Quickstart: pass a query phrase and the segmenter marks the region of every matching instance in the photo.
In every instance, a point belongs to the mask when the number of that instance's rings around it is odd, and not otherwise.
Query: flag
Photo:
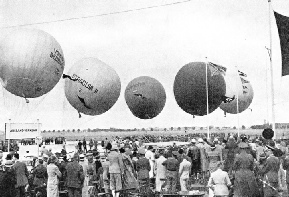
[[[239,76],[242,76],[247,77],[247,75],[239,70],[238,69]]]
[[[221,74],[225,75],[227,68],[223,66],[215,64],[211,62],[207,63],[211,66],[209,67],[211,72],[212,77],[213,76],[217,74]]]
[[[249,81],[244,79],[245,78],[240,77],[242,84],[247,83],[251,83]]]
[[[278,29],[279,36],[280,40],[281,51],[282,59],[282,76],[289,75],[289,17],[285,16],[282,15],[276,12],[274,12]]]

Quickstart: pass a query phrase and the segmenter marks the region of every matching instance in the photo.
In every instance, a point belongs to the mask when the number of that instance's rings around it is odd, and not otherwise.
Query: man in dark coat
[[[16,153],[14,155],[15,165],[14,163],[13,167],[15,171],[17,183],[15,187],[16,193],[16,197],[21,197],[25,196],[25,187],[28,183],[28,175],[29,175],[27,167],[25,163],[19,161],[19,155],[20,154]]]
[[[263,175],[263,181],[266,182],[264,189],[263,187],[264,197],[275,197],[279,196],[278,189],[279,189],[278,176],[278,172],[280,168],[280,163],[279,159],[272,153],[276,150],[272,147],[270,146],[266,146],[269,148],[266,151],[266,153],[268,157],[263,168],[260,173]]]
[[[192,142],[192,146],[189,149],[187,156],[191,158],[192,164],[192,170],[191,168],[192,175],[194,175],[196,179],[197,175],[197,173],[199,173],[201,169],[200,150],[196,145],[196,140],[194,139],[192,139],[191,144]]]
[[[43,164],[43,158],[38,158],[38,160],[39,164],[34,168],[33,173],[34,177],[33,181],[33,185],[36,187],[38,187],[42,186],[47,183],[48,174],[47,173],[47,169]]]
[[[145,150],[142,148],[141,147],[138,151],[139,155],[140,158],[136,161],[136,170],[138,175],[138,179],[140,187],[140,194],[143,196],[150,196],[151,193],[149,185],[150,184],[149,173],[150,169],[151,171],[151,165],[150,167],[149,159],[145,158]]]
[[[68,193],[69,197],[81,197],[82,195],[82,189],[84,181],[84,175],[83,168],[79,163],[79,156],[78,154],[74,154],[73,159],[73,161],[67,164],[66,169],[66,176],[65,174],[66,180],[66,184],[68,188]]]

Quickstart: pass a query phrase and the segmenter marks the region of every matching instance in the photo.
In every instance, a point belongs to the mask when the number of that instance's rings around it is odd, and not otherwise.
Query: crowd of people
[[[243,136],[239,137],[232,135],[226,137],[220,135],[208,140],[200,134],[193,136],[185,136],[188,143],[176,144],[164,147],[160,144],[156,146],[146,145],[145,140],[153,138],[152,136],[132,136],[124,138],[105,139],[101,144],[106,151],[102,155],[97,151],[98,144],[91,140],[86,144],[81,143],[86,139],[77,144],[78,150],[71,157],[67,154],[64,145],[60,155],[54,153],[43,146],[40,151],[40,157],[36,158],[31,172],[27,171],[26,163],[19,161],[19,153],[8,154],[6,158],[1,158],[0,179],[0,194],[4,197],[21,197],[31,193],[51,197],[66,195],[70,197],[86,196],[90,197],[100,195],[117,197],[126,192],[143,196],[156,196],[164,194],[175,194],[195,190],[202,190],[210,196],[261,197],[281,196],[289,187],[289,152],[286,142],[281,140],[267,140],[261,137],[255,137]],[[86,160],[80,161],[80,154],[85,154]],[[82,146],[90,146],[89,151]],[[180,135],[179,140],[184,138]]]

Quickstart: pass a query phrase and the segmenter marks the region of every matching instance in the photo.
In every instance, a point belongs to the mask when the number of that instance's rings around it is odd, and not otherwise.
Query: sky
[[[4,123],[11,122],[36,122],[38,118],[42,125],[42,129],[50,130],[100,128],[130,128],[204,126],[210,125],[219,126],[248,126],[256,124],[263,124],[265,120],[271,120],[269,68],[270,63],[268,53],[265,47],[270,47],[269,14],[271,14],[273,75],[274,83],[275,107],[275,122],[289,122],[289,117],[287,113],[289,109],[289,76],[281,77],[281,54],[278,33],[273,12],[269,12],[268,4],[267,0],[193,0],[189,1],[167,0],[97,0],[36,1],[30,0],[21,1],[13,0],[3,0],[0,6],[0,40],[18,27],[40,29],[52,35],[61,46],[64,54],[65,62],[64,74],[68,72],[75,62],[88,57],[95,57],[115,69],[121,80],[121,90],[120,97],[111,109],[105,113],[97,116],[83,116],[79,118],[76,110],[70,105],[65,97],[63,78],[48,94],[36,99],[31,99],[28,105],[23,98],[18,98],[10,94],[1,86],[0,91],[0,130],[4,130]],[[206,61],[206,56],[208,61],[230,68],[237,68],[247,74],[254,90],[254,100],[248,109],[238,115],[227,114],[225,118],[222,109],[216,110],[207,116],[195,117],[183,111],[177,104],[174,97],[173,88],[174,78],[181,67],[190,62],[199,61]],[[132,114],[126,104],[124,97],[125,88],[130,81],[139,76],[149,76],[155,78],[164,86],[167,97],[164,109],[157,117],[147,120],[138,119]],[[282,15],[289,16],[289,0],[272,0],[272,8]]]

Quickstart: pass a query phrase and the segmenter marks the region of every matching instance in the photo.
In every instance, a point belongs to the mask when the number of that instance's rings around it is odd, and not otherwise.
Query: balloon
[[[174,93],[176,101],[180,108],[186,112],[192,115],[196,115],[200,116],[207,115],[207,106],[206,73],[206,65],[208,65],[207,73],[208,89],[208,93],[209,113],[213,112],[213,111],[219,107],[225,94],[226,86],[223,75],[221,74],[220,69],[224,69],[222,67],[214,64],[201,62],[192,62],[182,67],[178,72],[175,78],[174,85]]]
[[[225,74],[226,88],[226,96],[224,97],[228,98],[220,105],[220,107],[224,112],[234,114],[240,113],[247,109],[250,105],[252,102],[254,95],[253,89],[251,84],[246,77],[247,76],[243,73],[240,75],[236,73],[237,72],[231,74],[229,68],[228,70],[229,72]],[[237,108],[237,98],[238,100],[238,111]]]
[[[147,76],[142,76],[132,80],[127,86],[125,92],[125,99],[128,106],[133,115],[141,119],[151,119],[155,117],[161,112],[165,105],[166,99],[166,95],[165,90],[161,83],[155,79]]]
[[[263,130],[262,135],[264,138],[268,140],[268,139],[272,139],[274,136],[274,132],[271,128],[267,128]]]
[[[107,111],[115,104],[119,97],[121,89],[121,84],[120,79],[118,75],[115,70],[101,61],[95,58],[85,58],[75,63],[70,70],[68,74],[63,76],[67,78],[65,82],[65,94],[67,99],[72,106],[79,112],[88,115],[99,115]]]
[[[64,69],[65,62],[63,53],[61,47],[55,39],[55,38],[43,31],[34,29],[20,29],[14,31],[10,34],[1,42],[0,49],[0,77],[6,90],[17,96],[27,98],[34,98],[39,97],[47,93],[54,88],[60,79]]]

